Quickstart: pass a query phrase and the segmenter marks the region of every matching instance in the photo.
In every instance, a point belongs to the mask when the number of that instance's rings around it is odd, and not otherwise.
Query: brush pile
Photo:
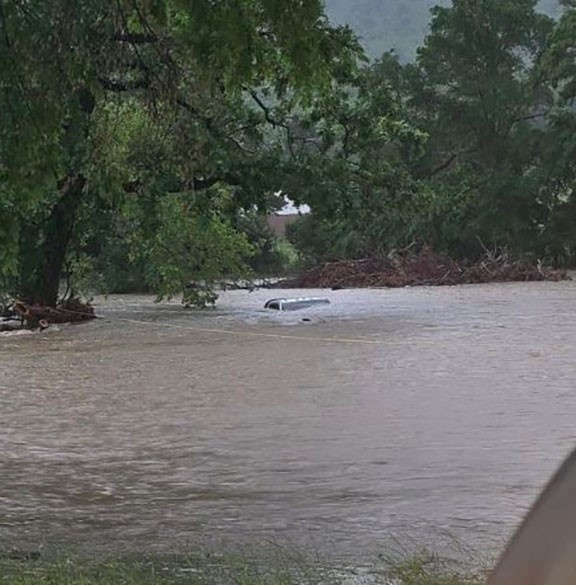
[[[93,307],[88,303],[83,302],[75,298],[71,298],[63,301],[55,307],[50,307],[39,305],[29,304],[22,301],[16,301],[5,311],[0,319],[0,331],[12,331],[20,328],[43,329],[47,328],[50,324],[58,323],[83,322],[96,318]]]
[[[431,286],[472,284],[502,282],[551,281],[559,281],[567,279],[566,271],[542,266],[540,262],[514,261],[505,254],[495,255],[487,252],[481,259],[473,263],[460,263],[445,255],[434,253],[430,249],[424,248],[419,251],[390,252],[386,257],[332,262],[314,268],[294,279],[281,282],[278,286],[282,288],[349,288]]]

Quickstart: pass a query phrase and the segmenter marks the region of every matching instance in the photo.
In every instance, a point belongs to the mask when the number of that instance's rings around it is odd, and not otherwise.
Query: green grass
[[[330,569],[324,568],[317,562],[296,554],[279,551],[272,556],[268,555],[258,559],[240,554],[230,555],[200,554],[184,556],[160,556],[135,559],[110,559],[97,561],[71,558],[28,560],[0,560],[0,585],[474,585],[482,583],[482,579],[458,570],[454,565],[430,554],[425,554],[403,559],[389,559],[378,567],[361,571]]]
[[[480,576],[462,570],[462,568],[449,561],[428,553],[424,553],[417,556],[401,560],[393,560],[389,563],[388,576],[389,580],[400,585],[474,585],[483,583],[484,579]]]

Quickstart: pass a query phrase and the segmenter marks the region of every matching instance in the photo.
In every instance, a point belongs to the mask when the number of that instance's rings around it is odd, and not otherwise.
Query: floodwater
[[[97,300],[98,322],[51,329],[41,334],[0,336],[0,549],[15,545],[74,547],[84,552],[175,550],[190,544],[255,544],[272,541],[344,556],[364,555],[405,541],[430,546],[455,538],[471,549],[492,552],[501,546],[562,458],[576,444],[576,282],[382,290],[324,291],[333,304],[292,313],[263,311],[263,304],[270,296],[315,294],[319,291],[225,292],[215,312],[186,311],[176,303],[154,304],[150,298],[129,296]]]

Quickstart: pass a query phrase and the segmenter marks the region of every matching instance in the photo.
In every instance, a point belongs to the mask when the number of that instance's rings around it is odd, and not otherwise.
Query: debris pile
[[[93,306],[74,298],[70,298],[63,301],[55,307],[50,307],[39,305],[29,304],[22,301],[15,301],[4,314],[0,324],[0,331],[13,331],[24,327],[46,329],[50,324],[57,323],[80,322],[96,318]]]
[[[316,267],[293,279],[278,284],[283,288],[356,288],[379,287],[430,286],[522,281],[560,281],[568,278],[565,270],[555,269],[543,266],[539,262],[511,261],[507,254],[496,255],[488,253],[478,261],[473,263],[460,263],[445,255],[435,253],[424,247],[421,251],[393,252],[386,257],[332,262]]]

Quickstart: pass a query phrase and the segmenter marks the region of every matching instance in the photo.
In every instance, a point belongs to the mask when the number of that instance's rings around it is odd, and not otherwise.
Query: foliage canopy
[[[223,0],[219,2],[174,0],[9,0],[0,6],[0,108],[4,115],[0,133],[0,277],[3,289],[32,302],[55,304],[62,274],[77,269],[105,246],[110,235],[126,245],[125,259],[141,259],[147,283],[161,294],[172,294],[193,276],[206,283],[220,276],[239,274],[250,248],[244,235],[234,228],[235,217],[244,210],[267,205],[277,185],[272,170],[282,165],[284,134],[271,117],[268,102],[289,111],[330,90],[335,73],[354,69],[360,49],[349,29],[329,27],[320,0]]]

